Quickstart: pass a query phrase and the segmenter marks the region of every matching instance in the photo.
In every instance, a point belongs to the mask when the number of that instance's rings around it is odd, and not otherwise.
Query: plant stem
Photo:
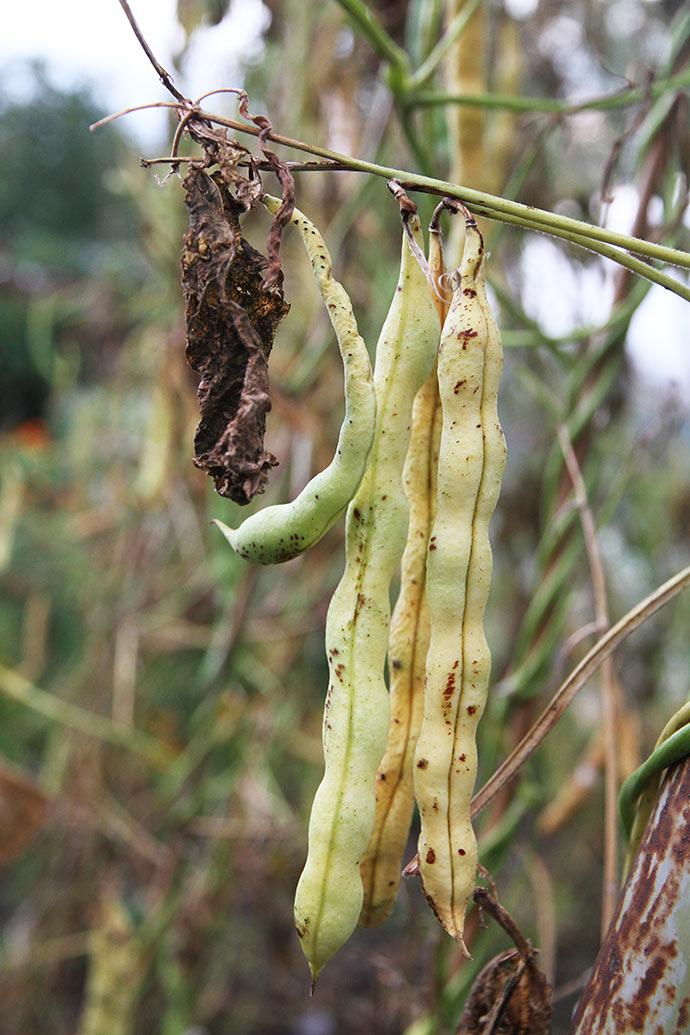
[[[690,75],[687,71],[681,74],[643,86],[628,87],[616,92],[602,95],[581,101],[563,101],[552,98],[518,96],[494,93],[478,94],[457,94],[423,91],[409,94],[404,102],[410,106],[463,105],[508,110],[520,113],[541,112],[570,115],[589,110],[609,110],[655,99],[665,92],[685,88],[690,84]],[[415,83],[418,72],[410,82]]]
[[[482,0],[468,0],[468,2],[457,15],[441,38],[429,54],[426,59],[409,79],[407,85],[408,91],[412,91],[421,86],[430,78],[449,50],[461,34],[469,20]],[[417,103],[416,95],[409,92],[399,99],[406,106]]]
[[[472,819],[485,808],[502,787],[514,778],[522,766],[539,746],[577,694],[582,689],[604,661],[624,639],[682,591],[690,586],[690,566],[679,572],[639,603],[605,633],[587,653],[559,688],[542,714],[505,761],[499,767],[472,800],[471,811]]]
[[[593,241],[586,235],[554,227],[547,230],[542,226],[535,227],[529,220],[517,217],[507,217],[505,221],[511,224],[555,236],[584,248],[611,260],[631,271],[673,292],[690,302],[690,285],[687,285],[615,246],[610,245],[599,240]],[[472,210],[491,218],[491,213],[477,206]]]
[[[630,835],[634,818],[636,800],[652,778],[690,754],[690,722],[679,729],[658,746],[645,762],[627,778],[621,788],[618,805],[621,822],[626,836]]]
[[[335,0],[343,8],[372,47],[387,63],[402,73],[406,73],[409,65],[408,57],[405,51],[397,45],[385,30],[376,16],[362,0]]]
[[[690,253],[633,237],[578,220],[438,179],[386,166],[334,152],[328,149],[273,133],[267,133],[267,139],[292,149],[303,151],[334,162],[347,169],[398,181],[406,187],[459,199],[474,213],[558,236],[569,234],[572,242],[591,248],[590,242],[601,242],[686,269],[690,269]],[[258,136],[258,128],[201,110],[198,117],[243,133]],[[667,286],[674,290],[685,287],[669,279]],[[645,266],[644,271],[636,270],[649,278],[650,268]]]
[[[604,750],[605,792],[604,853],[604,868],[601,925],[602,940],[614,915],[618,893],[617,870],[617,778],[615,674],[611,657],[602,662],[602,703]],[[557,434],[578,507],[590,570],[596,622],[599,632],[609,626],[609,612],[605,577],[597,540],[595,520],[590,507],[586,486],[574,448],[565,425],[559,424]]]

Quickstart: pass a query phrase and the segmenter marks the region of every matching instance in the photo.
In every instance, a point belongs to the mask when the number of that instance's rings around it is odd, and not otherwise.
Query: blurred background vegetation
[[[20,103],[0,94],[0,579],[0,863],[2,1035],[91,1035],[453,1033],[475,969],[508,944],[493,928],[475,931],[471,965],[438,927],[413,880],[404,884],[396,914],[377,931],[359,930],[326,969],[310,1002],[307,969],[292,926],[292,896],[305,856],[308,812],[322,769],[320,726],[327,671],[323,648],[324,613],[343,566],[342,526],[305,556],[276,569],[254,569],[233,555],[209,519],[237,523],[241,510],[219,498],[190,460],[196,415],[195,380],[185,361],[178,253],[186,226],[179,179],[160,187],[119,124],[88,134],[99,113],[84,92],[62,92],[36,67],[33,89]],[[430,78],[412,89],[357,16],[359,3],[270,0],[262,44],[244,71],[251,112],[266,111],[278,132],[395,166],[434,174],[598,223],[624,201],[621,229],[688,249],[690,18],[683,3],[645,1],[486,3]],[[612,622],[687,562],[690,515],[690,353],[664,369],[664,344],[687,326],[687,309],[585,253],[521,231],[485,224],[491,251],[491,282],[507,351],[500,411],[510,452],[502,495],[494,522],[495,576],[488,617],[495,687],[480,729],[481,781],[492,773],[596,636],[591,573],[556,432],[565,426],[575,447],[598,532]],[[601,680],[594,679],[513,787],[479,820],[480,854],[556,988],[555,1034],[563,1032],[599,942],[604,831]],[[273,401],[267,443],[281,461],[259,506],[291,497],[332,455],[343,406],[339,358],[296,235],[286,234],[282,251],[291,312],[280,328],[271,361]],[[375,342],[397,276],[399,218],[383,182],[349,173],[297,174],[297,203],[323,230],[368,342]],[[683,596],[626,642],[614,660],[615,750],[622,778],[646,756],[666,719],[688,696],[690,605]],[[442,0],[370,0],[379,27],[418,69],[448,24]],[[228,0],[177,0],[187,39],[226,16]],[[635,96],[573,112],[566,102],[612,94],[633,84]],[[263,249],[269,220],[254,212],[245,221],[246,236]],[[432,104],[431,91],[474,94],[473,105]]]

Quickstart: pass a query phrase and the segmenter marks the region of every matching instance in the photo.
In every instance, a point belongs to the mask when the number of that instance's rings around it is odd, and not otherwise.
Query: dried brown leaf
[[[480,973],[472,987],[458,1029],[458,1035],[549,1035],[551,1029],[552,1005],[550,987],[543,973],[532,960],[524,960],[517,950],[509,950],[492,959]]]
[[[186,308],[188,362],[201,376],[198,390],[201,418],[196,431],[194,464],[212,475],[218,493],[243,505],[264,488],[270,468],[277,463],[275,457],[264,449],[265,418],[271,407],[268,379],[268,359],[278,323],[290,309],[282,294],[282,274],[278,274],[271,289],[267,289],[263,276],[268,260],[242,237],[239,219],[247,204],[233,196],[219,171],[211,175],[193,166],[184,181],[190,228],[184,240],[182,256],[182,279]]]

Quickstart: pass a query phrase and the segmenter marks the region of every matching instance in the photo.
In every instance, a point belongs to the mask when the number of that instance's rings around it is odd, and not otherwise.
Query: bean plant
[[[440,0],[270,2],[259,57],[245,57],[240,82],[187,82],[183,47],[172,75],[152,53],[151,101],[169,107],[170,140],[140,163],[111,120],[90,139],[111,142],[112,168],[98,186],[135,212],[136,231],[123,249],[121,234],[60,278],[31,233],[11,244],[0,305],[28,368],[40,371],[46,400],[39,413],[2,431],[0,494],[0,683],[5,735],[0,746],[1,862],[6,867],[0,971],[7,1031],[105,1033],[376,1031],[384,1035],[572,1030],[572,1014],[617,908],[622,886],[658,800],[663,772],[687,756],[688,484],[687,353],[675,371],[677,387],[656,388],[651,377],[690,302],[687,141],[689,17],[681,4],[596,5]],[[267,433],[265,488],[246,507],[219,496],[191,459],[199,416],[178,264],[191,196],[180,184],[193,168],[211,184],[193,259],[242,244],[256,280],[227,271],[205,298],[204,320],[264,278],[253,326],[236,337],[268,371],[255,403]],[[178,2],[187,47],[221,33],[240,5]],[[278,300],[270,334],[254,334],[270,292]],[[143,38],[147,11],[120,1]],[[220,197],[227,224],[208,222]],[[25,263],[40,263],[37,289]]]

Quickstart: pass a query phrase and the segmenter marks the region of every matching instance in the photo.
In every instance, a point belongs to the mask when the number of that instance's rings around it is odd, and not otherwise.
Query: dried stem
[[[182,104],[187,105],[192,103],[180,93],[173,84],[172,77],[158,61],[152,51],[141,31],[134,17],[127,0],[119,0],[121,6],[132,28],[135,35],[146,55],[156,71],[160,80],[167,90]]]
[[[472,800],[471,811],[472,818],[476,817],[505,785],[515,778],[522,766],[537,749],[577,694],[621,642],[677,595],[690,585],[690,566],[683,569],[640,602],[603,635],[579,663],[557,691],[548,706],[525,736]]]
[[[604,869],[602,903],[601,932],[603,938],[614,915],[618,893],[617,868],[617,775],[615,675],[611,658],[607,658],[602,664],[602,702],[604,745],[605,794],[604,852]],[[589,505],[585,483],[566,426],[559,425],[557,431],[566,466],[572,483],[576,502],[580,516],[591,575],[596,622],[599,630],[606,629],[609,624],[609,616],[605,578],[597,543],[595,522]]]
[[[484,887],[477,887],[473,894],[473,899],[476,905],[491,916],[503,929],[513,941],[522,959],[529,962],[535,954],[533,947],[524,937],[511,915],[500,903],[494,894]]]

